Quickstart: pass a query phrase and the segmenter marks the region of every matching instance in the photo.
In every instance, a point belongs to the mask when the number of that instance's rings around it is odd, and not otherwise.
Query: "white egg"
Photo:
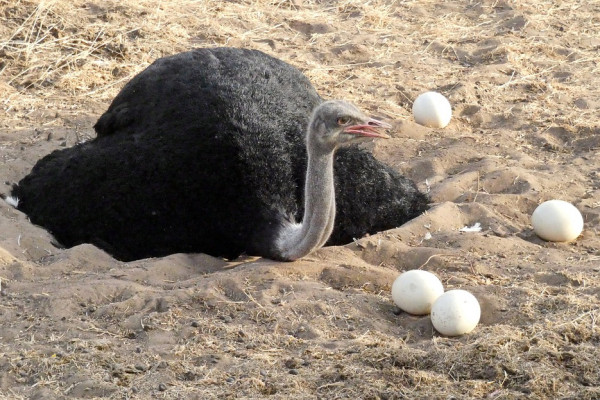
[[[426,92],[419,95],[415,100],[413,104],[412,110],[414,118],[417,123],[428,127],[437,128],[443,128],[449,124],[452,116],[452,109],[449,100],[438,92]]]
[[[561,242],[566,242],[574,240],[580,235],[583,229],[583,217],[577,208],[568,202],[560,200],[549,200],[539,205],[534,211],[531,217],[531,223],[536,234],[541,238],[548,241]]]
[[[394,303],[404,311],[416,315],[424,315],[429,313],[432,305],[437,298],[444,293],[444,289],[442,283],[435,275],[427,271],[419,270],[412,270],[403,273],[397,277],[392,286],[391,292]]]
[[[439,297],[434,303],[431,310],[431,318],[434,328],[440,333],[447,336],[457,336],[471,332],[477,325],[481,315],[481,311],[479,303],[475,297],[467,291],[458,289],[448,291]]]

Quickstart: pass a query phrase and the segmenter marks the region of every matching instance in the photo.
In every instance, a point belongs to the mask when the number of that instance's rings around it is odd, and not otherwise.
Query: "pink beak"
[[[375,119],[369,119],[365,124],[355,125],[349,126],[343,130],[345,133],[354,134],[365,137],[382,138],[388,139],[390,136],[378,130],[383,129],[389,129],[393,127],[389,124]]]

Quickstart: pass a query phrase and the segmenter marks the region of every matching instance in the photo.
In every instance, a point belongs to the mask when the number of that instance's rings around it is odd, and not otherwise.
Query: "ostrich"
[[[19,199],[17,207],[28,215],[32,222],[48,229],[62,245],[69,247],[83,243],[93,243],[123,261],[182,252],[202,252],[231,259],[245,253],[280,260],[295,260],[328,243],[341,244],[368,233],[398,226],[426,209],[428,200],[413,183],[353,144],[368,139],[386,136],[380,131],[390,126],[367,116],[345,101],[323,101],[301,71],[259,51],[228,48],[196,49],[160,59],[132,79],[121,91],[95,125],[97,138],[73,147],[55,151],[38,161],[30,173],[13,188],[12,197]]]

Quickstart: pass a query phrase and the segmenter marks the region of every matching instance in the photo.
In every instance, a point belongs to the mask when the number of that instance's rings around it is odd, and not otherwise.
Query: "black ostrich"
[[[121,91],[95,125],[97,138],[67,149],[57,150],[38,161],[30,173],[13,188],[12,197],[19,199],[18,208],[28,214],[32,222],[46,228],[66,247],[90,242],[125,261],[180,252],[202,252],[231,259],[244,253],[282,260],[297,259],[326,244],[342,244],[369,233],[398,226],[426,209],[428,200],[413,183],[356,146],[345,146],[336,152],[338,146],[384,135],[379,131],[388,125],[367,117],[353,106],[343,101],[323,101],[303,74],[295,68],[260,51],[228,48],[196,49],[160,59],[132,79]]]

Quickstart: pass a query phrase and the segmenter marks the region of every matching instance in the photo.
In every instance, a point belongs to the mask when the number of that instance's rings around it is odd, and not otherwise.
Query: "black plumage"
[[[292,66],[256,50],[215,48],[194,50],[157,60],[125,86],[95,125],[97,137],[91,141],[52,153],[38,161],[30,173],[14,187],[12,196],[19,198],[19,209],[27,213],[32,222],[46,228],[67,248],[82,243],[93,243],[121,260],[130,260],[179,252],[200,252],[232,258],[244,253],[274,257],[268,250],[284,218],[302,219],[304,182],[306,171],[305,131],[312,111],[322,100],[302,73]],[[336,220],[329,244],[342,244],[369,233],[398,226],[426,210],[428,200],[412,182],[356,146],[338,149],[335,160]]]

